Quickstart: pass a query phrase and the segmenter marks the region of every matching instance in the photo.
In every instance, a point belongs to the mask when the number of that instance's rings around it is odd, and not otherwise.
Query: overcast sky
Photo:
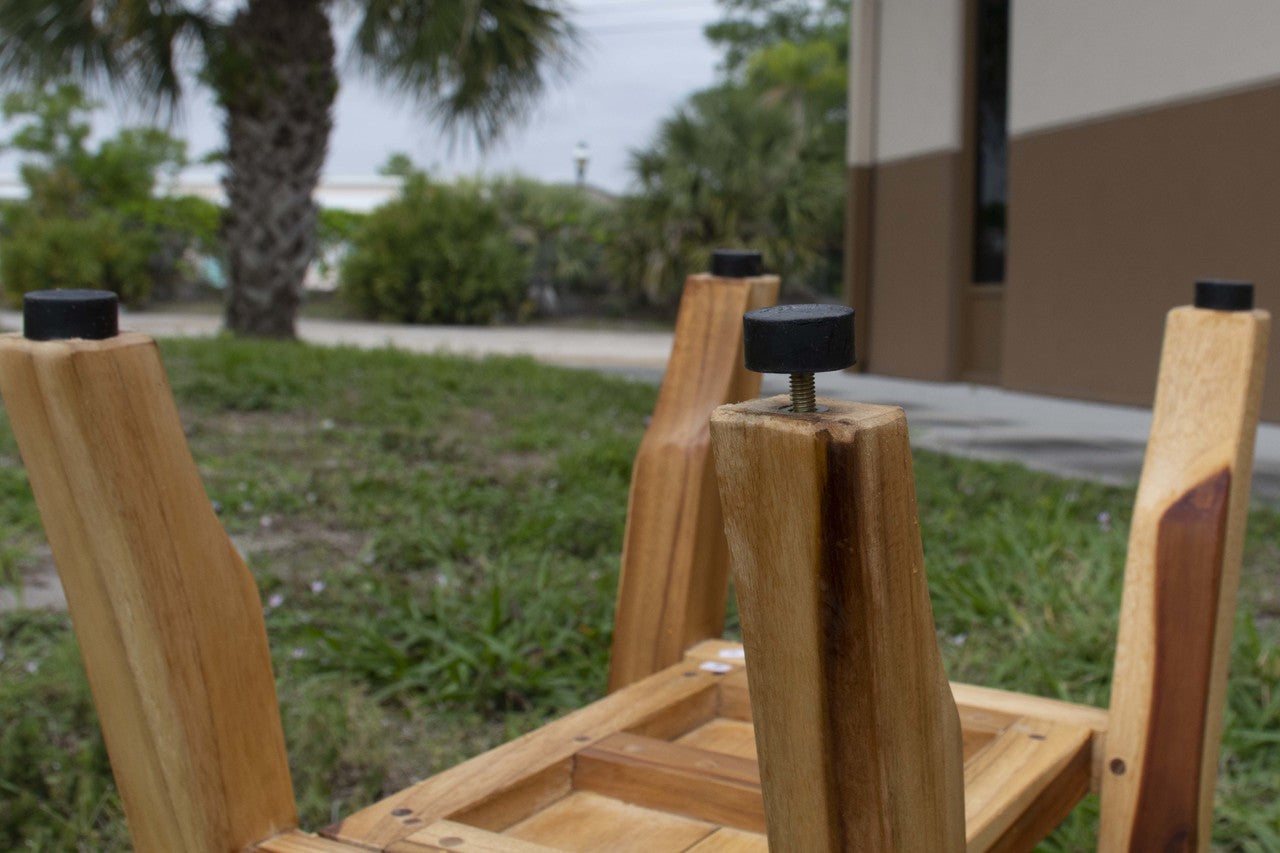
[[[583,35],[576,66],[565,81],[547,90],[526,126],[516,129],[484,157],[466,146],[451,151],[448,141],[402,100],[386,95],[354,74],[344,73],[325,172],[326,176],[373,176],[392,152],[403,151],[438,175],[518,172],[547,181],[573,181],[573,148],[584,140],[590,151],[588,182],[609,190],[622,191],[630,180],[626,167],[629,149],[647,144],[661,121],[687,95],[712,83],[718,56],[702,36],[702,27],[718,16],[714,0],[576,0],[571,16]],[[206,93],[193,86],[175,131],[188,139],[192,159],[221,146],[220,117]],[[118,110],[105,110],[94,129],[104,133],[121,124]],[[11,156],[0,157],[0,174],[12,175],[16,166]]]

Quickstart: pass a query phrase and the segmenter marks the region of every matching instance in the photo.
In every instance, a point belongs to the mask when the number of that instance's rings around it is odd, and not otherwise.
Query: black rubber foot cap
[[[118,334],[117,295],[110,291],[88,290],[48,290],[29,292],[23,296],[24,337],[33,340],[53,340],[77,338],[99,340],[113,337]]]
[[[713,252],[711,259],[711,274],[718,277],[731,278],[741,278],[761,276],[764,272],[761,252],[745,250],[733,250],[721,249]]]
[[[1199,308],[1228,311],[1248,311],[1254,308],[1254,286],[1251,282],[1227,280],[1198,280],[1195,285],[1194,306]]]
[[[854,334],[854,310],[848,306],[816,304],[791,304],[758,309],[744,313],[744,346],[745,366],[750,370],[763,373],[797,373],[808,374],[846,369],[855,363]]]

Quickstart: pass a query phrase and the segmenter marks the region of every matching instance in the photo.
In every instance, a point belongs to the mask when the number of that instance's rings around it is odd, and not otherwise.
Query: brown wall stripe
[[[1151,405],[1165,312],[1191,301],[1193,281],[1204,276],[1254,280],[1259,308],[1280,309],[1280,83],[1015,138],[1010,145],[1007,279],[999,294],[981,294],[968,281],[969,226],[965,152],[944,152],[850,170],[850,297],[860,311],[861,357],[871,372],[922,379],[996,381],[1013,389],[1145,406]],[[1280,382],[1270,382],[1263,400],[1262,418],[1280,422]]]
[[[1014,139],[1010,151],[1009,224],[1002,382],[1006,387],[1140,405],[1151,405],[1164,315],[1170,307],[1191,302],[1193,281],[1199,277],[1241,278],[1257,282],[1259,307],[1280,308],[1280,155],[1280,84]],[[1280,420],[1280,383],[1270,383],[1262,413],[1268,420]]]

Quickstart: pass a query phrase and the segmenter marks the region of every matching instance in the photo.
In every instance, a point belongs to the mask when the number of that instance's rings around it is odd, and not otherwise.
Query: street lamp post
[[[585,141],[580,141],[573,151],[573,157],[576,169],[576,181],[578,186],[581,187],[585,185],[585,177],[590,155],[588,147]]]

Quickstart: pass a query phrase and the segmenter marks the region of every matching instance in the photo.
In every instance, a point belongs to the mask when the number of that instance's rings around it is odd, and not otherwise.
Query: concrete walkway
[[[918,446],[969,457],[1020,462],[1032,468],[1062,475],[1118,483],[1135,483],[1141,465],[1150,419],[1149,409],[1068,400],[961,383],[931,383],[860,374],[822,374],[817,380],[820,395],[903,406],[909,417],[913,440]],[[672,344],[670,333],[567,329],[558,327],[466,327],[416,326],[303,319],[299,324],[299,337],[311,343],[375,348],[392,346],[418,352],[525,355],[553,364],[598,369],[647,381],[658,381]],[[212,336],[221,329],[218,317],[160,313],[123,313],[120,327],[157,336]],[[1259,430],[1255,467],[1254,496],[1270,502],[1280,502],[1280,425],[1263,425]],[[768,376],[763,387],[766,394],[783,393],[787,389],[784,377]],[[20,314],[0,311],[0,324],[12,329],[21,327]]]

